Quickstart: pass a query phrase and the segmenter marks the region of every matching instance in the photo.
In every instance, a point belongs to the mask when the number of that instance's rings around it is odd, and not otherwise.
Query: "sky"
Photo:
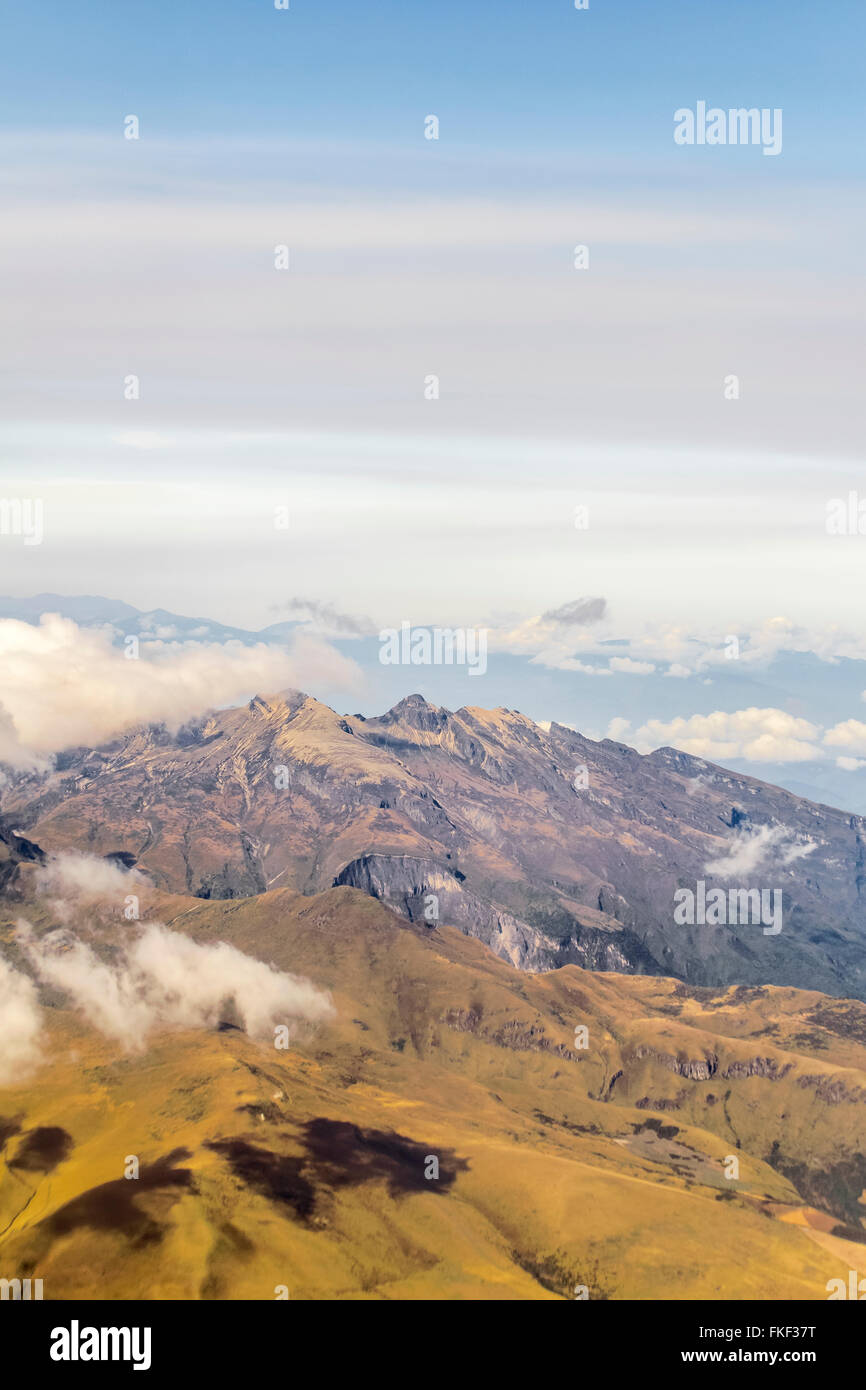
[[[863,487],[864,9],[859,3],[637,3],[390,3],[153,3],[119,8],[49,3],[6,8],[0,77],[4,217],[0,226],[0,285],[6,321],[0,378],[0,499],[40,501],[45,529],[38,546],[0,533],[0,594],[97,594],[255,630],[272,623],[299,594],[377,627],[409,622],[494,629],[517,695],[502,702],[597,729],[626,718],[632,731],[697,718],[716,697],[731,717],[747,695],[743,684],[682,662],[683,640],[717,653],[732,633],[763,662],[761,709],[808,712],[822,726],[862,713],[856,688],[866,647],[861,598],[866,535],[828,533],[827,507]],[[675,113],[698,105],[781,111],[779,154],[751,145],[676,144]],[[586,659],[604,642],[624,643],[616,694],[604,710]],[[605,597],[605,617],[588,632],[543,618],[585,594]],[[852,682],[815,681],[816,662],[854,661]],[[761,633],[795,631],[796,673]],[[447,700],[451,672],[428,675]],[[840,755],[860,763],[860,732]],[[555,700],[541,672],[559,672]]]

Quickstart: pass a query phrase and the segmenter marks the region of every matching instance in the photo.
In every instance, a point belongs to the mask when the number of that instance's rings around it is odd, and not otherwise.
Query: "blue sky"
[[[676,155],[668,140],[671,110],[702,97],[722,105],[783,106],[787,128],[786,173],[805,168],[849,172],[862,167],[864,10],[862,4],[732,0],[722,5],[682,0],[592,0],[589,11],[578,12],[565,0],[412,3],[293,0],[290,12],[276,12],[266,0],[152,3],[117,7],[109,18],[101,0],[74,5],[47,0],[39,5],[6,7],[2,63],[2,122],[9,128],[111,130],[121,110],[138,112],[151,136],[251,134],[315,137],[409,145],[415,140],[419,113],[437,112],[449,143],[512,151],[542,149],[547,153],[653,157],[674,170]]]

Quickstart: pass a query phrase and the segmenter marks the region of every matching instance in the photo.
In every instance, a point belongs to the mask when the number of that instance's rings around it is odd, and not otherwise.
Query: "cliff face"
[[[862,896],[866,879],[863,820],[666,748],[647,756],[608,740],[596,743],[556,723],[546,731],[515,711],[466,708],[450,713],[412,695],[380,718],[344,717],[298,692],[282,692],[213,715],[174,734],[158,729],[136,731],[105,748],[69,750],[48,777],[22,776],[3,789],[2,823],[23,835],[12,844],[5,891],[13,893],[21,842],[51,852],[64,847],[133,855],[162,888],[213,898],[245,897],[283,886],[313,894],[335,883],[361,888],[412,921],[454,925],[521,969],[540,971],[570,962],[596,969],[672,975],[699,987],[776,982],[866,999],[866,959]],[[696,893],[703,887],[777,893],[782,929],[769,935],[757,919],[677,923],[675,894]]]
[[[621,933],[577,925],[565,941],[543,932],[493,906],[464,885],[454,873],[443,870],[434,860],[400,856],[366,855],[348,864],[335,879],[335,886],[346,885],[364,891],[411,920],[434,929],[441,920],[482,941],[498,955],[524,970],[542,970],[569,963],[602,970],[630,970],[630,961],[622,951]]]

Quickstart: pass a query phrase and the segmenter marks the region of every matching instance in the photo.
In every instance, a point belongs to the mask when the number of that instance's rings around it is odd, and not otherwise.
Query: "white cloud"
[[[16,938],[39,979],[63,991],[94,1027],[132,1051],[142,1048],[152,1031],[167,1028],[215,1028],[231,1000],[246,1032],[255,1039],[272,1040],[275,1025],[295,1026],[298,1022],[326,1022],[335,1015],[330,996],[304,978],[281,972],[223,942],[202,945],[157,923],[148,924],[134,939],[125,943],[112,963],[103,962],[87,944],[63,929],[38,938],[25,920],[17,924]]]
[[[649,752],[661,746],[672,746],[694,756],[722,762],[738,759],[754,762],[802,762],[825,759],[828,749],[846,749],[834,761],[842,771],[857,771],[866,766],[866,722],[850,718],[823,732],[819,725],[778,708],[751,708],[675,717],[670,720],[650,719],[635,731],[629,720],[618,717],[611,720],[608,727],[608,737],[627,742],[642,752]]]
[[[790,843],[782,846],[780,855],[782,864],[786,867],[814,851],[819,846],[816,840],[798,838]]]
[[[750,831],[739,831],[733,839],[727,852],[722,856],[705,864],[704,871],[715,876],[726,878],[743,878],[756,871],[765,861],[776,858],[786,867],[810,853],[817,847],[817,842],[799,837],[783,825],[761,825]]]
[[[141,642],[141,659],[131,660],[112,644],[107,630],[79,628],[74,622],[47,614],[38,626],[12,620],[0,620],[0,666],[3,704],[0,708],[0,760],[19,768],[33,766],[67,747],[95,746],[141,723],[162,722],[175,728],[197,713],[249,697],[252,693],[327,681],[353,689],[362,684],[359,668],[319,637],[299,633],[288,648],[263,644]]]
[[[657,669],[652,662],[638,661],[628,657],[615,657],[610,659],[609,664],[611,671],[624,674],[647,675],[651,674]]]
[[[645,624],[628,634],[617,631],[607,617],[592,631],[576,631],[558,619],[560,610],[521,620],[516,626],[491,630],[489,641],[501,650],[532,656],[539,664],[569,670],[573,659],[609,655],[611,639],[615,639],[622,652],[610,661],[612,669],[650,675],[653,668],[664,669],[662,675],[679,678],[692,676],[703,679],[708,673],[765,670],[783,652],[810,654],[833,665],[841,658],[866,660],[866,638],[832,623],[815,629],[801,626],[783,616],[772,617],[734,635],[721,628],[699,631],[673,624]],[[739,643],[737,658],[730,657],[732,635]]]
[[[475,248],[484,250],[561,246],[577,221],[589,239],[610,245],[671,246],[776,240],[783,224],[765,219],[727,216],[723,238],[714,212],[585,201],[474,197],[352,198],[346,190],[340,198],[304,199],[293,189],[290,201],[187,200],[71,201],[58,210],[43,201],[19,203],[14,218],[6,217],[0,230],[0,246],[30,267],[36,263],[40,248],[50,241],[45,218],[63,214],[66,239],[88,269],[96,268],[108,228],[153,265],[178,246],[197,245],[201,251],[275,244],[274,227],[285,218],[291,226],[292,246],[307,251],[351,249],[355,253],[431,248],[465,254]]]
[[[636,733],[637,748],[648,750],[662,746],[674,746],[685,752],[714,761],[741,758],[750,761],[800,762],[819,758],[822,752],[816,742],[820,736],[820,728],[809,721],[779,709],[752,707],[732,712],[718,711],[705,715],[679,716],[667,722],[651,718]]]
[[[713,779],[699,774],[695,777],[688,780],[686,784],[686,789],[688,796],[696,795],[705,785],[712,785]]]
[[[837,724],[827,731],[824,737],[825,744],[830,747],[847,749],[849,755],[855,755],[866,754],[866,723],[855,719],[850,719]]]
[[[629,720],[622,717],[614,717],[609,723],[606,737],[618,742],[625,742],[630,736],[631,724]]]
[[[113,909],[113,915],[120,915],[127,897],[132,894],[140,897],[149,886],[149,880],[136,869],[127,870],[113,861],[97,856],[69,851],[64,851],[51,857],[36,869],[34,884],[36,891],[47,897],[56,917],[65,922],[83,911],[92,912],[103,905]]]
[[[36,987],[28,977],[13,968],[0,956],[0,1085],[9,1085],[20,1080],[40,1059],[41,1012],[38,1004]]]
[[[614,674],[608,668],[583,662],[575,658],[563,658],[558,664],[559,669],[597,677],[605,677]]]

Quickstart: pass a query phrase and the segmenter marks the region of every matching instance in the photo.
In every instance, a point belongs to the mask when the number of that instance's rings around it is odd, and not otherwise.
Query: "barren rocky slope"
[[[597,969],[672,975],[699,986],[777,983],[866,999],[866,929],[863,922],[864,820],[666,748],[645,756],[610,740],[595,743],[560,725],[543,729],[516,711],[465,708],[453,713],[411,695],[381,718],[344,717],[299,692],[285,692],[214,714],[173,735],[161,729],[139,730],[104,748],[70,750],[49,776],[22,776],[4,789],[1,806],[7,891],[13,891],[16,861],[68,846],[101,854],[121,851],[138,861],[160,888],[216,899],[252,895],[276,885],[314,894],[336,883],[360,888],[414,921],[434,912],[523,969],[544,970],[569,962]],[[783,907],[782,931],[768,935],[758,923],[676,925],[674,893],[704,880],[709,887],[776,890]]]

